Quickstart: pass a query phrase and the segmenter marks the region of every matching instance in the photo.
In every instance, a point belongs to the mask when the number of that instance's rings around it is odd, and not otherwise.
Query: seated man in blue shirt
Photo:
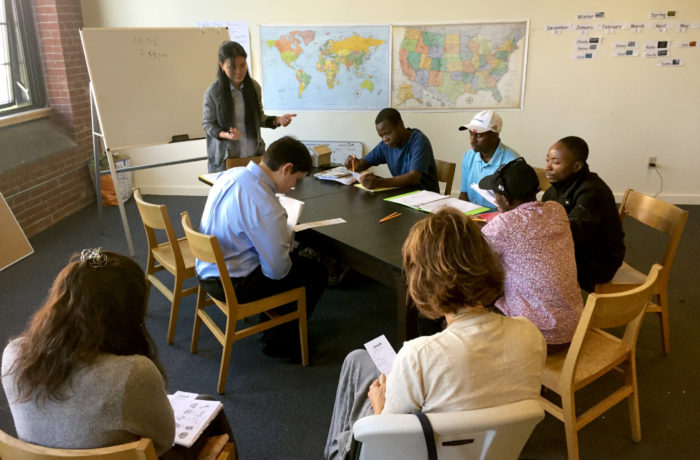
[[[386,163],[393,177],[389,178],[382,178],[370,173],[364,174],[361,179],[362,185],[369,189],[384,187],[403,187],[415,185],[422,189],[439,192],[437,176],[437,169],[433,154],[432,147],[427,137],[418,129],[406,128],[398,111],[391,108],[385,108],[379,112],[375,120],[376,130],[382,141],[362,159],[358,159],[351,155],[345,160],[345,167],[360,172],[372,166]]]
[[[290,254],[290,241],[287,224],[287,213],[275,194],[285,192],[296,185],[297,181],[309,172],[312,166],[308,149],[299,141],[290,137],[284,137],[272,143],[264,154],[259,165],[251,161],[248,166],[230,169],[222,173],[216,180],[209,193],[201,220],[200,232],[217,237],[238,301],[245,303],[301,286],[306,287],[307,315],[311,313],[326,287],[327,273],[323,265],[318,262]],[[263,332],[263,353],[272,356],[288,356],[297,359],[299,346],[297,322],[290,322]],[[195,268],[201,285],[211,296],[223,301],[225,297],[216,265],[196,260]],[[285,313],[286,306],[279,309],[280,313]]]
[[[502,119],[498,114],[490,110],[477,113],[470,122],[459,127],[459,130],[469,130],[471,149],[465,153],[462,163],[462,178],[459,198],[495,210],[496,206],[484,198],[475,190],[471,186],[479,183],[482,178],[494,174],[502,164],[506,164],[521,155],[501,142],[499,136],[503,124]]]

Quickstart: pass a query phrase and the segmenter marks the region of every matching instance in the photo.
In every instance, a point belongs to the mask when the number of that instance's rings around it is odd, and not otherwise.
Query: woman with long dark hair
[[[172,409],[166,395],[164,370],[157,358],[155,346],[145,327],[146,297],[145,276],[139,265],[130,258],[99,249],[83,250],[80,256],[75,255],[55,280],[45,303],[33,316],[27,329],[18,337],[10,341],[2,356],[2,380],[19,438],[30,443],[57,448],[92,448],[116,445],[146,437],[151,438],[159,455],[173,446],[175,425]]]
[[[206,134],[206,138],[209,172],[224,171],[226,158],[244,158],[264,154],[265,145],[260,134],[260,127],[273,128],[289,125],[295,114],[286,114],[278,117],[265,115],[262,105],[260,85],[250,77],[246,60],[247,54],[242,46],[236,42],[228,41],[221,45],[218,55],[217,80],[205,91],[202,123]]]

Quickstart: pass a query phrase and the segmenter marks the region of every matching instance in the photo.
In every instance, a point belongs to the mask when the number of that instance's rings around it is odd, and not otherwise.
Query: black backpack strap
[[[428,460],[438,460],[437,453],[433,428],[428,418],[425,413],[420,412],[415,414],[419,420],[422,428],[425,439],[428,455]]]

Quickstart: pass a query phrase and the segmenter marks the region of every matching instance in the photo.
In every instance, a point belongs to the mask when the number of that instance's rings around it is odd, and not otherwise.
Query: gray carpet
[[[220,396],[233,429],[241,459],[315,459],[321,457],[331,413],[340,366],[345,354],[383,332],[390,337],[395,333],[394,295],[392,291],[369,279],[350,273],[340,286],[326,291],[309,324],[312,364],[307,368],[264,356],[255,336],[234,345],[225,396]],[[579,437],[582,458],[638,459],[643,458],[697,458],[697,435],[700,431],[700,372],[697,367],[698,349],[695,333],[700,327],[700,316],[697,311],[699,289],[696,262],[700,257],[700,208],[688,205],[690,216],[671,275],[671,315],[672,353],[667,358],[662,355],[657,321],[651,315],[644,321],[638,344],[638,370],[643,440],[637,445],[631,440],[626,405],[620,404],[582,430]],[[23,330],[29,317],[41,304],[54,277],[73,253],[87,247],[99,246],[122,253],[128,252],[116,208],[105,208],[104,233],[99,233],[95,209],[92,205],[31,239],[35,254],[0,272],[0,339],[3,343]],[[189,351],[194,296],[183,299],[173,346],[165,343],[169,310],[169,302],[154,289],[150,297],[147,323],[169,377],[168,387],[171,392],[178,390],[215,394],[221,348],[211,334],[203,330],[198,353],[193,356]],[[555,459],[567,457],[563,425],[550,415],[537,426],[521,458]],[[629,263],[648,270],[656,254],[653,249],[665,243],[662,238],[637,225],[626,225]],[[188,210],[194,222],[198,222],[205,198],[149,196],[146,200],[167,204],[178,234],[182,234],[179,223],[179,211]],[[130,200],[127,209],[138,262],[145,265],[146,241],[135,205]],[[12,418],[3,395],[0,401],[0,429],[15,434]],[[583,405],[599,396],[605,388],[604,384],[583,392],[580,399]]]

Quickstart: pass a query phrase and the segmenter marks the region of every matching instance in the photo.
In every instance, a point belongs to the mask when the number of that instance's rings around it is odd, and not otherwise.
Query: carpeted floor
[[[380,334],[392,337],[395,332],[394,296],[392,291],[373,281],[351,272],[341,285],[325,292],[309,324],[312,364],[307,368],[264,356],[255,336],[235,344],[233,349],[226,394],[220,396],[235,435],[241,459],[315,459],[321,457],[331,413],[340,366],[347,353]],[[582,458],[638,459],[643,458],[697,459],[697,438],[700,431],[700,376],[696,331],[700,329],[700,315],[697,310],[700,286],[695,262],[700,259],[700,206],[688,206],[690,216],[671,275],[671,316],[672,350],[670,356],[662,356],[657,320],[649,315],[644,322],[638,344],[638,370],[643,440],[637,445],[631,440],[626,405],[620,404],[582,430],[579,437]],[[0,272],[0,339],[3,343],[23,330],[27,320],[41,304],[54,277],[73,253],[87,247],[101,246],[124,254],[128,252],[116,208],[105,208],[104,233],[100,235],[95,209],[92,205],[31,239],[35,254]],[[147,323],[169,377],[168,389],[214,394],[222,349],[210,333],[202,331],[198,354],[192,355],[189,350],[195,296],[183,299],[173,346],[165,343],[169,310],[169,302],[154,289],[150,297]],[[536,428],[521,457],[543,459],[566,458],[563,424],[548,415]],[[647,270],[666,241],[638,225],[626,225],[629,263]],[[204,197],[177,197],[151,196],[146,200],[167,204],[178,234],[182,234],[179,223],[179,211],[188,210],[194,222],[198,223],[204,203]],[[138,262],[145,265],[146,242],[135,204],[130,200],[127,210]],[[12,418],[3,395],[0,399],[0,429],[15,434]],[[594,401],[603,388],[597,387],[582,393],[581,402]]]

